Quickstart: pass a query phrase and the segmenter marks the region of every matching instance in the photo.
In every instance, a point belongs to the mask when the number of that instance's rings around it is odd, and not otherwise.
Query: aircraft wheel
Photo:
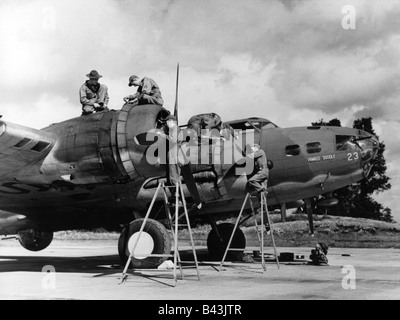
[[[222,242],[213,228],[208,235],[207,243],[208,251],[210,255],[213,259],[221,260],[222,259],[233,231],[234,225],[230,223],[224,223],[217,225],[219,235],[222,237]],[[230,248],[235,249],[243,249],[243,251],[229,251],[226,258],[230,260],[241,260],[246,244],[246,240],[244,235],[240,228],[237,228],[233,237]]]
[[[170,254],[171,250],[171,239],[169,234],[165,227],[159,222],[152,219],[148,219],[145,227],[135,249],[136,257],[132,259],[130,267],[137,268],[156,268],[168,258],[166,257],[147,257],[151,254]],[[123,263],[124,263],[125,265],[134,246],[144,219],[141,218],[133,221],[122,230],[118,244],[119,255]]]
[[[26,249],[30,251],[40,251],[48,247],[51,243],[53,239],[53,232],[40,231],[38,230],[33,229],[29,229],[27,230],[23,230],[18,232],[18,239],[20,244]]]

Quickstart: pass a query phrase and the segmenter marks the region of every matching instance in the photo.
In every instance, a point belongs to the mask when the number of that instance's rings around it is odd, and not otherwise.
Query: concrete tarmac
[[[223,271],[219,271],[219,261],[209,261],[204,248],[198,248],[198,256],[200,263],[200,281],[197,280],[196,272],[194,268],[184,270],[185,280],[178,280],[176,287],[172,287],[172,271],[130,271],[127,279],[123,284],[119,285],[123,268],[118,257],[116,241],[56,241],[42,252],[28,252],[16,243],[9,245],[3,240],[0,245],[0,300],[33,299],[146,300],[256,300],[325,299],[333,300],[400,299],[400,249],[374,249],[330,248],[328,254],[329,266],[314,266],[306,264],[312,248],[278,248],[278,253],[291,252],[305,256],[305,259],[292,262],[281,262],[279,270],[274,260],[267,260],[267,270],[263,272],[261,265],[257,260],[253,263],[239,263],[227,262]],[[272,248],[266,248],[266,252],[273,254]],[[180,254],[185,260],[185,251]]]

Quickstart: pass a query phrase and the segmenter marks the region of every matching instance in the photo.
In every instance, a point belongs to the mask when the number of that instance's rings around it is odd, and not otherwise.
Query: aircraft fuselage
[[[71,229],[129,222],[135,217],[143,215],[153,195],[158,180],[166,177],[166,164],[157,162],[150,164],[147,155],[149,147],[139,143],[136,137],[140,134],[156,129],[159,125],[159,120],[167,115],[169,111],[157,106],[149,105],[133,107],[127,106],[118,111],[102,112],[76,118],[38,130],[21,130],[22,127],[4,122],[5,129],[0,138],[4,140],[0,154],[11,163],[21,155],[33,154],[32,160],[2,171],[0,182],[0,234],[12,234],[24,228],[39,228],[49,230]],[[368,170],[369,160],[376,154],[377,142],[375,137],[366,138],[361,146],[351,142],[351,138],[369,137],[368,133],[353,129],[337,127],[316,127],[280,128],[265,124],[270,122],[264,119],[249,118],[230,122],[233,128],[239,130],[240,138],[237,142],[232,139],[214,145],[206,142],[204,148],[192,146],[192,157],[200,159],[205,153],[207,160],[192,164],[199,191],[206,205],[197,214],[235,213],[239,209],[245,195],[246,173],[240,173],[240,168],[235,161],[242,156],[247,142],[259,143],[273,165],[268,183],[268,201],[270,205],[286,203],[332,191],[362,179]],[[42,137],[50,146],[41,149],[36,146]],[[43,152],[43,156],[35,156],[35,152]]]

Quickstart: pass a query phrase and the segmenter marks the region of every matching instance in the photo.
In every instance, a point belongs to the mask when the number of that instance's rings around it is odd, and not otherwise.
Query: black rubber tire
[[[171,238],[165,227],[159,222],[152,219],[148,219],[145,226],[144,231],[150,235],[154,242],[154,247],[152,254],[171,254]],[[118,250],[120,258],[124,265],[125,265],[129,257],[129,253],[127,245],[130,238],[134,233],[139,232],[144,219],[141,218],[133,221],[122,230],[118,243]],[[142,260],[133,258],[130,267],[137,268],[156,268],[168,258],[166,257],[149,257]]]
[[[233,231],[234,225],[230,223],[222,223],[217,225],[219,233],[222,239],[222,243],[214,229],[211,230],[208,236],[207,241],[207,245],[209,254],[212,259],[221,260],[222,259]],[[243,252],[245,248],[246,244],[246,240],[244,235],[240,228],[237,228],[234,235],[230,248],[239,249],[243,249],[243,251],[228,251],[227,255],[226,260],[241,260],[243,256]]]
[[[26,249],[30,251],[34,251],[35,252],[40,251],[48,247],[51,243],[53,239],[53,232],[41,231],[33,229],[28,229],[30,230],[23,230],[18,232],[18,239],[20,244]]]

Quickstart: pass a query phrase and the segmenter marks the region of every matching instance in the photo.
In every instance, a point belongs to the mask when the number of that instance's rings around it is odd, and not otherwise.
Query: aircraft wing
[[[54,145],[56,138],[54,134],[44,131],[30,128],[3,121],[0,121],[0,177],[7,175],[28,165],[35,163],[46,156],[50,151]]]

